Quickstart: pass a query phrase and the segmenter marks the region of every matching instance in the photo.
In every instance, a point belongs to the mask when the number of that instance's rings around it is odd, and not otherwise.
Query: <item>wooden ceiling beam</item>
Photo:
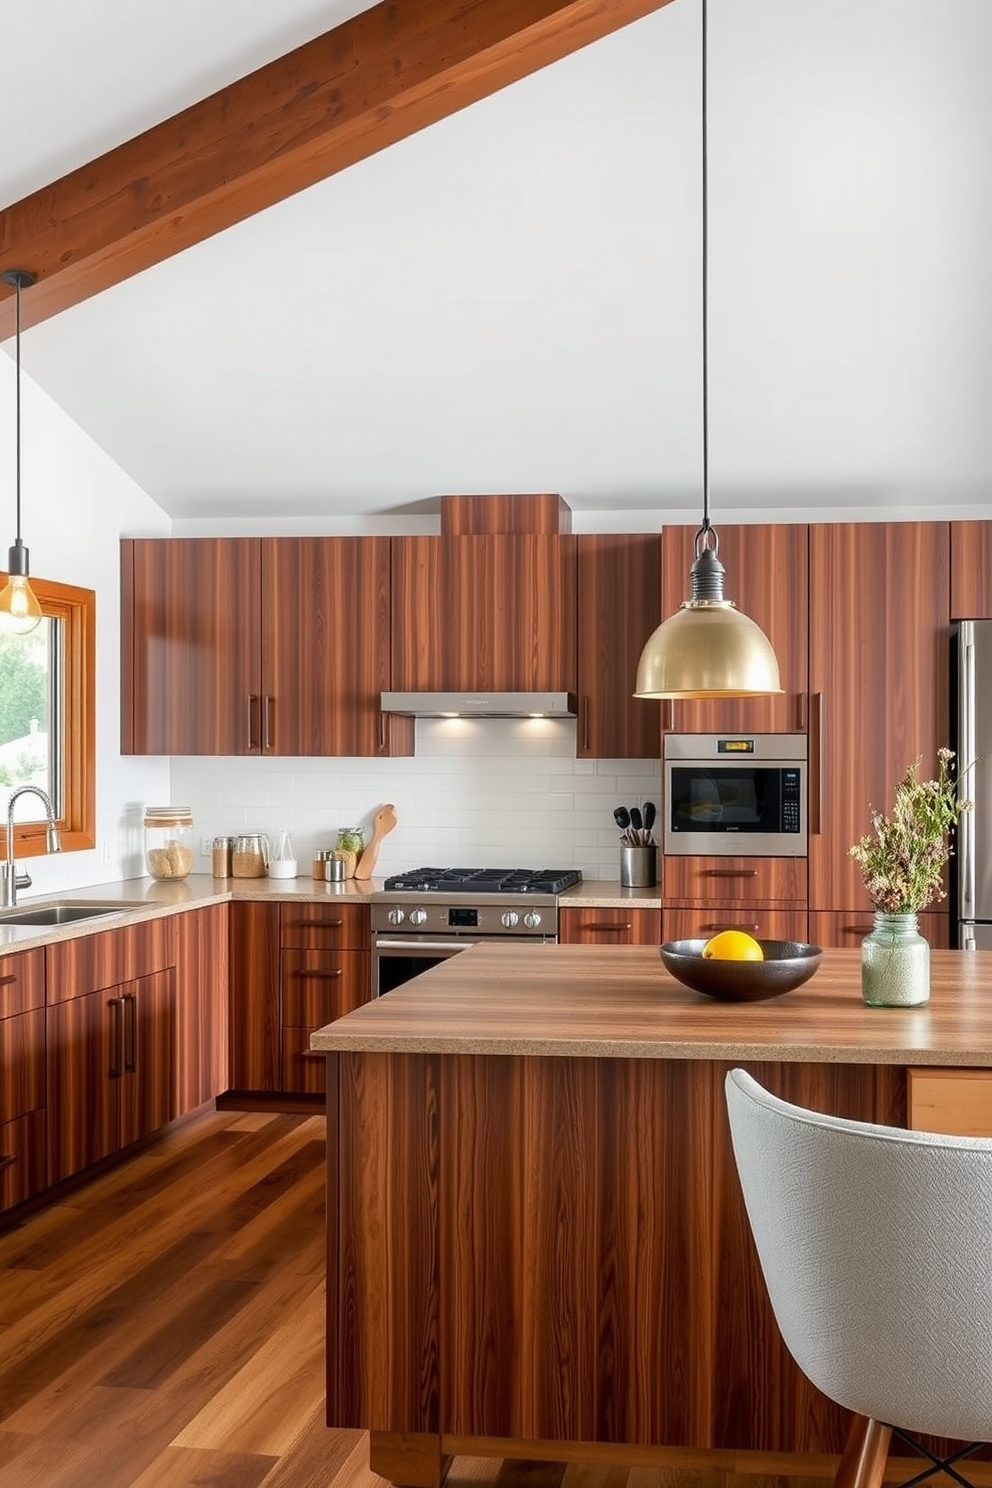
[[[666,0],[387,0],[254,72],[0,212],[0,269],[27,269],[38,278],[35,286],[22,295],[22,326],[34,325],[392,144],[670,2]],[[0,339],[13,333],[13,290],[0,294]]]

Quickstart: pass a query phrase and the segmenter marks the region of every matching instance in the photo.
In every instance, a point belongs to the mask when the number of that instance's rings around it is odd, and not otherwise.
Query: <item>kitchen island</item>
[[[739,1063],[782,1097],[839,1115],[903,1125],[931,1074],[951,1083],[992,1068],[992,953],[933,952],[931,1003],[917,1009],[868,1009],[860,999],[860,953],[828,950],[814,979],[780,999],[754,1004],[717,1003],[683,988],[666,973],[654,947],[480,945],[313,1035],[312,1047],[328,1055],[328,1425],[371,1429],[371,1467],[394,1482],[432,1488],[455,1453],[709,1467],[726,1470],[824,1472],[844,1446],[849,1420],[806,1382],[784,1350],[767,1302],[737,1183],[724,1109],[724,1072]]]

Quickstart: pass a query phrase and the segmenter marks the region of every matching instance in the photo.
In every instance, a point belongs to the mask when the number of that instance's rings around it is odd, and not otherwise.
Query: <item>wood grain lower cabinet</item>
[[[39,1192],[45,1185],[46,1166],[44,950],[0,958],[0,1212]]]
[[[229,905],[229,991],[230,1087],[239,1091],[274,1092],[281,1087],[280,918],[279,903],[232,901]]]
[[[661,909],[642,907],[602,908],[564,907],[559,909],[559,941],[563,943],[651,945],[661,943]]]
[[[326,1091],[325,1057],[309,1050],[310,1033],[371,999],[370,915],[367,906],[335,903],[298,905],[283,903],[281,913],[282,1090],[291,1093],[322,1094]]]
[[[782,857],[664,856],[662,870],[663,904],[706,906],[714,902],[778,904],[792,908],[805,907],[807,894],[807,859]]]
[[[864,938],[875,926],[872,909],[857,912],[835,912],[811,911],[809,915],[809,938],[812,943],[825,947],[859,947]],[[936,950],[950,948],[951,923],[947,912],[931,911],[918,915],[919,931]]]
[[[49,1110],[49,1183],[58,1182],[167,1124],[176,1114],[175,1075],[175,1008],[174,975],[172,969],[65,1000],[48,1007],[47,1023]]]
[[[761,905],[737,906],[716,905],[703,909],[696,907],[666,907],[664,911],[664,933],[666,941],[689,939],[708,939],[723,929],[738,929],[760,939],[775,939],[805,942],[807,938],[807,914],[805,910]]]
[[[992,1071],[976,1069],[910,1068],[907,1072],[907,1124],[911,1129],[963,1136],[992,1137]]]
[[[229,1080],[228,992],[229,972],[228,906],[222,903],[176,916],[176,1001],[177,1009],[176,1116],[183,1115],[227,1090]]]

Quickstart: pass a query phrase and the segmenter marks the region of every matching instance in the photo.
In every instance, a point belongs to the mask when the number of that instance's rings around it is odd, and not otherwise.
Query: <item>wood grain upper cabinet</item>
[[[809,584],[808,527],[802,524],[748,525],[718,525],[719,559],[726,569],[725,596],[762,629],[773,646],[779,665],[783,695],[764,698],[678,701],[662,708],[665,727],[682,732],[802,732],[807,727]],[[662,589],[664,617],[672,615],[689,595],[696,527],[666,527],[662,534]]]
[[[818,524],[810,528],[810,769],[809,906],[811,910],[869,909],[858,865],[847,850],[870,827],[870,808],[890,810],[895,785],[910,764],[921,756],[923,779],[934,773],[937,748],[948,742],[949,524],[945,523]]]
[[[412,753],[413,720],[382,717],[379,694],[390,686],[390,539],[362,538],[125,540],[122,544],[122,752],[135,754],[369,756]]]
[[[258,539],[147,539],[122,541],[122,753],[142,754],[238,755],[258,751],[259,728],[261,609],[261,553]]]
[[[573,536],[541,534],[402,537],[392,539],[392,687],[397,690],[577,691],[576,601],[576,541]]]
[[[638,662],[646,640],[661,621],[661,542],[657,535],[613,534],[578,536],[578,697],[577,756],[593,758],[660,758],[661,717],[659,703],[633,698]]]
[[[951,620],[992,618],[992,522],[972,520],[951,522]]]

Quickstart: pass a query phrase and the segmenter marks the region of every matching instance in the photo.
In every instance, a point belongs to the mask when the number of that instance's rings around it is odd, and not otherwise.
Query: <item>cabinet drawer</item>
[[[45,1187],[45,1110],[34,1110],[17,1119],[0,1126],[0,1211],[7,1210],[40,1192]]]
[[[805,907],[807,896],[807,861],[803,858],[689,857],[666,856],[663,861],[662,882],[665,903],[698,903],[704,906],[715,900],[745,902],[788,903],[795,907]]]
[[[371,942],[370,911],[366,904],[326,903],[281,904],[280,944],[286,949],[343,949],[369,951]]]
[[[942,1070],[909,1068],[907,1072],[907,1124],[910,1129],[963,1136],[992,1137],[992,1072],[985,1070]]]
[[[862,911],[811,911],[809,915],[809,938],[812,943],[825,947],[860,947],[865,936],[874,928],[873,910],[867,909]],[[920,933],[928,940],[932,948],[950,948],[950,920],[947,912],[922,912],[918,917]]]
[[[174,966],[176,934],[174,917],[167,917],[104,932],[100,932],[46,947],[48,1005],[64,1002],[78,996],[112,987]]]
[[[730,928],[739,929],[760,939],[775,939],[805,942],[807,938],[807,916],[805,910],[760,907],[738,908],[731,906],[711,905],[705,909],[688,907],[666,908],[664,912],[664,934],[666,942],[684,939],[708,939],[721,930]]]
[[[11,1121],[45,1105],[45,1011],[43,1007],[0,1022],[0,1124]]]
[[[284,1031],[282,1066],[282,1090],[293,1094],[315,1094],[324,1095],[326,1091],[326,1055],[309,1050],[310,1028],[289,1028]]]
[[[281,955],[282,989],[282,1020],[284,1028],[320,1028],[371,999],[371,956],[369,951],[343,951],[338,953],[309,950],[284,950]]]
[[[34,1008],[43,1007],[45,1002],[45,948],[0,957],[0,1020],[24,1013]]]
[[[660,944],[661,930],[661,911],[653,908],[590,908],[570,907],[559,909],[559,940],[563,943],[654,945]]]

